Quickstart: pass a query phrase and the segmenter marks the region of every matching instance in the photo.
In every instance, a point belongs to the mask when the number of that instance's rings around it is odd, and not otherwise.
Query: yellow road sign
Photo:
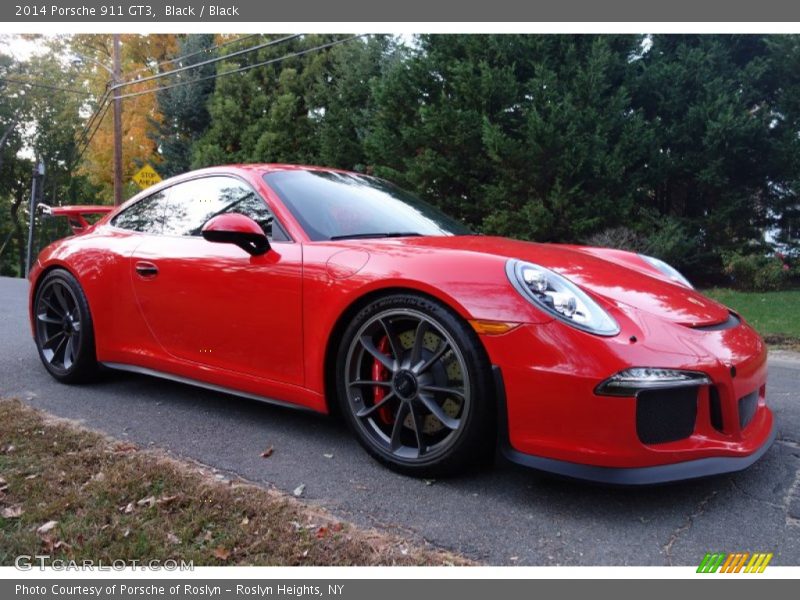
[[[146,164],[131,178],[141,189],[145,189],[153,185],[162,181],[163,180],[150,164]]]

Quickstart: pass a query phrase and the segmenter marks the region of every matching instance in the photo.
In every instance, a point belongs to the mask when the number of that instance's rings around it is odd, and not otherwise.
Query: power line
[[[300,37],[300,34],[295,34],[244,49],[233,52],[220,57],[216,57],[208,60],[181,67],[146,77],[132,80],[128,80],[115,85],[110,86],[110,90],[112,91],[135,84],[139,84],[169,76],[182,72],[222,61],[232,57],[238,56],[289,41],[296,38]]]
[[[288,54],[280,57],[216,74],[194,79],[190,81],[184,81],[140,91],[121,95],[121,99],[129,98],[182,86],[194,84],[205,80],[214,79],[228,75],[239,73],[252,69],[276,63],[288,59],[304,55],[312,52],[321,50],[362,37],[367,34],[360,34],[307,49]]]
[[[84,126],[81,132],[78,137],[78,144],[82,143],[89,131],[92,127],[96,118],[97,118],[100,112],[105,108],[108,101],[108,93],[106,92],[98,103],[96,108]]]
[[[297,34],[248,48],[207,61],[168,71],[150,77],[125,81],[115,86],[108,86],[98,102],[98,108],[92,115],[79,136],[79,143],[84,139],[94,120],[102,109],[115,89],[160,78],[193,68],[220,61],[232,56],[240,55],[293,39],[301,36]],[[157,63],[157,66],[181,60],[191,56],[219,48],[254,37],[258,37],[264,34],[251,34],[223,42],[215,46]],[[140,72],[145,69],[140,69],[133,72]]]
[[[291,53],[272,59],[196,79],[189,81],[183,81],[168,85],[130,93],[119,96],[120,99],[129,98],[173,88],[197,83],[205,80],[214,79],[228,75],[244,72],[252,69],[277,63],[292,58],[302,56],[309,53],[326,49],[362,37],[367,34],[361,34],[323,44],[310,48]],[[97,114],[100,115],[93,131],[81,150],[77,158],[76,163],[80,161],[101,125],[104,118],[112,103],[108,102],[102,110],[102,112],[98,109]]]
[[[37,88],[47,89],[53,91],[59,91],[86,96],[91,96],[92,94],[88,92],[71,88],[67,88],[31,81],[5,77],[0,79],[0,82],[5,83],[9,83],[27,86]]]
[[[78,137],[78,145],[83,143],[93,126],[95,120],[102,110],[104,117],[107,109],[106,102],[109,102],[111,95],[115,89],[128,85],[173,74],[175,72],[197,67],[207,63],[198,63],[183,68],[165,72],[151,78],[145,78],[134,80],[129,80],[117,86],[108,86],[98,102],[98,107],[93,113]],[[252,37],[256,37],[263,34],[250,34],[252,35],[242,36],[233,40],[229,40],[211,48],[205,49],[179,57],[158,63],[158,65],[165,64],[183,59],[187,57],[235,43]],[[298,35],[294,35],[271,41],[265,44],[249,48],[219,57],[213,61],[205,61],[208,62],[215,62],[234,55],[239,55],[298,37]],[[94,137],[95,130],[90,137]],[[85,143],[87,146],[91,139]]]
[[[86,141],[83,146],[80,150],[76,159],[75,164],[79,163],[92,141],[96,134],[99,130],[104,118],[112,104],[113,103],[108,102],[105,106],[100,115],[93,132],[91,134]]]
[[[201,54],[206,53],[249,39],[262,36],[264,34],[249,34],[230,40],[225,41],[218,44],[183,55],[155,63],[155,65],[142,67],[133,71],[133,73],[138,73],[172,63],[179,62],[191,57]]]

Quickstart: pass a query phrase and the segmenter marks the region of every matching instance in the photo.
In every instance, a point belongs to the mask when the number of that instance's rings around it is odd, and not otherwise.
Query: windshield
[[[265,181],[278,195],[313,241],[378,237],[470,235],[471,231],[467,227],[411,194],[383,180],[358,174],[308,170],[288,170],[269,173],[264,176]]]

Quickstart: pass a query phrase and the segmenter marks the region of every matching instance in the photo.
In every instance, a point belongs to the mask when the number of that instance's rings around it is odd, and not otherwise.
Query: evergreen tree
[[[191,152],[194,144],[210,125],[210,117],[207,106],[215,87],[213,76],[217,70],[214,63],[186,70],[169,78],[168,85],[178,85],[158,92],[158,106],[162,119],[157,125],[157,133],[155,137],[162,160],[158,168],[163,178],[189,171],[191,167]],[[171,70],[204,62],[216,56],[214,49],[215,39],[214,34],[189,34],[179,41],[175,57],[187,56],[184,59],[168,63],[165,68]]]

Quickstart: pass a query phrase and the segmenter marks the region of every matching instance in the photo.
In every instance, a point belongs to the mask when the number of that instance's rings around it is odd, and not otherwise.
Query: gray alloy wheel
[[[88,379],[95,372],[97,365],[95,355],[93,326],[86,299],[76,279],[69,273],[59,268],[45,275],[37,290],[34,303],[35,339],[41,360],[52,376],[63,382],[70,383]]]
[[[373,456],[396,469],[411,474],[425,474],[451,472],[474,460],[492,438],[486,427],[495,420],[486,414],[494,403],[486,385],[488,365],[477,337],[471,329],[447,309],[434,301],[411,295],[400,295],[383,299],[369,306],[358,315],[345,335],[340,354],[340,401],[348,421],[361,442]]]

